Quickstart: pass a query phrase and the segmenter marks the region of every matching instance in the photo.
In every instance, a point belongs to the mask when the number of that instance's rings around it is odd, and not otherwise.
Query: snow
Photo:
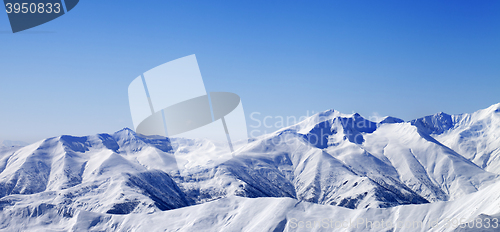
[[[391,222],[406,221],[421,221],[426,228],[391,228],[395,231],[462,231],[457,225],[446,228],[446,217],[469,221],[478,218],[494,218],[500,216],[500,198],[498,194],[500,167],[500,103],[471,114],[451,115],[440,113],[406,122],[393,117],[386,117],[379,122],[372,122],[357,114],[343,114],[334,110],[319,113],[297,124],[254,139],[230,155],[221,144],[205,139],[171,139],[159,136],[142,136],[127,128],[115,133],[78,137],[66,135],[48,139],[23,147],[0,148],[0,228],[12,231],[32,230],[77,231],[274,231],[332,231],[327,227],[302,228],[298,226],[316,222],[320,224],[325,217],[329,222],[366,220]],[[336,229],[336,231],[380,231],[380,228],[353,227]],[[213,162],[229,155],[230,159],[218,165]],[[430,228],[434,221],[438,226]]]

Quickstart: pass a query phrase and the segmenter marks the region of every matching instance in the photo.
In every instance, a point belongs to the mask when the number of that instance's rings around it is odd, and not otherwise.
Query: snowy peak
[[[498,104],[495,104],[485,109],[478,111],[479,112],[481,113],[479,114],[486,115],[493,115],[500,114],[500,103],[496,103]]]
[[[377,123],[367,120],[357,113],[350,115],[335,114],[330,111],[327,111],[310,118],[316,119],[320,118],[320,115],[327,115],[325,120],[311,120],[306,126],[300,125],[305,129],[301,129],[299,133],[304,134],[309,142],[315,146],[322,149],[334,144],[331,142],[333,137],[336,137],[335,141],[343,140],[347,140],[353,143],[360,144],[364,141],[362,133],[373,133],[377,128]],[[321,121],[314,125],[310,124],[315,121]]]
[[[115,152],[119,149],[119,146],[112,136],[108,134],[97,134],[99,135],[92,136],[78,137],[66,135],[60,136],[59,139],[63,146],[67,149],[69,149],[75,152],[81,152],[83,153],[87,151],[91,148],[97,149],[101,149],[105,148],[111,150]]]
[[[125,128],[113,134],[112,137],[117,143],[121,149],[125,149],[129,151],[136,151],[140,150],[143,146],[148,145],[153,146],[158,149],[164,152],[172,152],[172,148],[170,139],[166,137],[158,136],[146,136],[136,133],[132,130],[128,128]]]
[[[125,140],[132,140],[137,138],[137,134],[132,130],[129,128],[125,128],[123,129],[118,131],[113,134],[112,136],[116,141]]]
[[[422,118],[419,118],[411,121],[411,124],[417,127],[421,131],[427,134],[440,134],[444,133],[447,129],[453,128],[454,124],[452,116],[442,112],[441,112],[434,115],[427,116]]]
[[[485,109],[479,110],[471,114],[467,114],[451,115],[441,112],[436,114],[427,116],[410,121],[412,125],[416,126],[422,132],[433,135],[439,135],[457,127],[461,127],[465,125],[479,124],[484,122],[489,123],[496,120],[500,117],[500,102]]]
[[[383,118],[379,123],[380,124],[387,124],[398,123],[402,123],[406,121],[403,120],[395,117],[387,116]]]
[[[500,103],[488,107],[470,114],[453,115],[453,127],[448,130],[444,133],[438,134],[431,134],[434,138],[487,171],[496,173],[500,173]]]

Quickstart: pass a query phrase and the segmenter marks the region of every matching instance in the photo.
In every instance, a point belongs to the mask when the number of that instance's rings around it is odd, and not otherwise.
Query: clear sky
[[[253,0],[215,1],[128,1],[82,1],[72,10],[60,18],[24,32],[12,34],[6,13],[0,13],[0,139],[19,140],[30,142],[61,134],[84,135],[113,132],[132,125],[128,103],[127,88],[131,81],[142,73],[163,63],[192,54],[196,54],[207,91],[225,91],[237,93],[241,97],[249,126],[257,124],[249,117],[252,112],[261,112],[253,118],[262,119],[266,116],[300,116],[333,108],[344,113],[357,112],[366,117],[373,115],[389,115],[408,120],[442,111],[452,114],[471,112],[500,102],[500,1],[257,1]],[[270,132],[275,128],[262,128]]]

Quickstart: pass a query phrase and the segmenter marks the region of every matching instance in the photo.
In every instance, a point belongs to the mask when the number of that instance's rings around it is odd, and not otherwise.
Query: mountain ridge
[[[174,211],[234,197],[286,199],[354,210],[362,210],[433,204],[461,199],[471,194],[484,191],[498,181],[499,133],[500,103],[471,114],[451,115],[440,113],[406,122],[393,117],[387,117],[378,122],[369,121],[358,114],[343,114],[333,109],[316,114],[295,125],[255,138],[247,145],[235,151],[232,159],[210,168],[183,166],[177,159],[217,157],[218,152],[216,144],[208,140],[171,139],[159,136],[143,136],[125,128],[112,134],[100,134],[80,137],[67,135],[46,139],[30,145],[14,149],[0,150],[0,206],[5,212],[20,212],[24,204],[32,218],[59,215],[66,220],[79,220],[82,212],[97,213],[106,218],[113,218],[105,215],[130,215],[157,214],[164,211]],[[466,141],[477,146],[456,147]],[[285,222],[274,222],[278,227]]]

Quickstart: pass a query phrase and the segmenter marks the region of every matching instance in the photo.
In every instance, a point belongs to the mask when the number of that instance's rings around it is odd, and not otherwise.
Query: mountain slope
[[[34,201],[26,196],[22,196],[12,200],[11,204],[15,203],[17,207],[4,207],[0,216],[2,223],[0,229],[15,228],[22,230],[91,231],[275,231],[375,231],[393,231],[397,232],[414,231],[498,231],[499,227],[492,220],[486,229],[486,218],[498,218],[500,211],[500,198],[497,193],[500,183],[496,183],[469,196],[460,197],[453,201],[442,202],[433,204],[409,205],[388,208],[368,209],[349,209],[341,207],[302,202],[289,198],[245,198],[232,196],[203,204],[150,214],[146,213],[134,213],[126,215],[116,215],[77,210],[46,202],[42,203]],[[471,223],[479,219],[484,223],[480,226]],[[37,199],[42,200],[44,196],[37,196]]]

